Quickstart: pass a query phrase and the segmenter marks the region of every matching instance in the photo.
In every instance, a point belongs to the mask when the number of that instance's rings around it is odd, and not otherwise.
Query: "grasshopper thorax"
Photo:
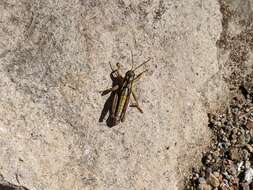
[[[133,81],[135,76],[135,74],[133,70],[128,70],[130,71],[127,71],[125,75],[125,79],[128,81]]]

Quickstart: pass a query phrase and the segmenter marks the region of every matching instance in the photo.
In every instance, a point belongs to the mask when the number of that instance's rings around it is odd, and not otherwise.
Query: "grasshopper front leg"
[[[111,70],[112,70],[111,75],[113,78],[113,80],[121,80],[122,82],[123,78],[121,74],[120,75],[120,70],[121,66],[120,63],[118,63],[116,64],[117,68],[118,69],[114,70],[110,62],[109,62]],[[111,92],[115,91],[119,89],[119,85],[116,85],[111,88],[101,91],[98,92],[103,94],[101,95],[105,95],[109,93],[110,92]]]
[[[102,94],[102,96],[108,94],[110,92],[112,92],[118,90],[119,86],[120,85],[116,85],[111,88],[101,91],[98,92]]]
[[[112,71],[111,74],[115,79],[117,78],[122,80],[124,78],[121,74],[120,70],[121,68],[121,64],[120,63],[116,63],[117,70],[116,68],[115,71],[112,67],[111,63],[110,66]]]

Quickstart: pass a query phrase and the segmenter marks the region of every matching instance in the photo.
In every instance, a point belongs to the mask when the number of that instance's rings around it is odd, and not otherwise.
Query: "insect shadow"
[[[107,91],[103,91],[102,96],[107,95],[109,92],[110,94],[110,95],[106,101],[100,115],[99,122],[103,122],[108,112],[109,112],[109,115],[107,119],[106,118],[106,123],[108,127],[112,127],[116,125],[114,121],[113,122],[112,113],[112,109],[113,101],[115,93],[119,93],[118,90],[110,92],[109,90]],[[116,72],[115,70],[110,73],[110,77],[112,81],[112,87],[116,85],[120,85],[122,83],[123,79],[123,78],[118,76],[117,74],[115,77]]]

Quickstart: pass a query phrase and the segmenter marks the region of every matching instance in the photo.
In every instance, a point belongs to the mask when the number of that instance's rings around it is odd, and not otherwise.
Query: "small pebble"
[[[245,164],[245,169],[249,169],[251,165],[252,164],[248,161],[246,161]]]
[[[201,177],[200,177],[198,181],[199,181],[199,184],[205,184],[206,182],[205,178]]]
[[[239,151],[240,151],[239,148],[231,148],[229,152],[230,158],[235,161],[238,160],[240,160],[241,156],[241,155]]]
[[[210,185],[206,184],[199,184],[198,189],[199,190],[212,190],[212,187]]]
[[[247,150],[251,153],[253,153],[253,146],[249,144],[246,145]]]
[[[214,187],[218,187],[220,183],[218,178],[216,177],[215,176],[215,175],[211,173],[207,179],[207,183]]]
[[[242,190],[250,190],[250,188],[249,183],[241,183]]]
[[[246,125],[247,129],[251,130],[249,129],[253,129],[253,121],[250,119],[249,118]]]
[[[253,179],[253,169],[252,168],[248,168],[245,172],[245,175],[244,180],[249,183],[251,183]]]

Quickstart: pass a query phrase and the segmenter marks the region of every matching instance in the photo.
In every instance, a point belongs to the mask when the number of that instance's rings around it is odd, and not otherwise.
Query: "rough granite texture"
[[[216,43],[222,30],[219,2],[211,0],[172,0],[168,1],[156,0],[76,0],[70,1],[40,0],[0,0],[0,173],[5,181],[14,185],[25,187],[30,190],[123,190],[128,189],[145,190],[173,190],[182,189],[184,174],[194,162],[199,159],[197,152],[205,147],[209,140],[209,134],[207,126],[207,110],[215,108],[217,100],[223,99],[224,86],[219,73]],[[107,127],[106,122],[99,122],[99,117],[108,96],[102,96],[97,92],[111,86],[109,61],[114,65],[119,61],[123,66],[123,73],[131,67],[131,49],[133,53],[136,66],[151,56],[152,60],[146,67],[148,71],[138,83],[136,89],[139,101],[145,113],[140,114],[136,108],[129,109],[125,122],[112,128]]]

